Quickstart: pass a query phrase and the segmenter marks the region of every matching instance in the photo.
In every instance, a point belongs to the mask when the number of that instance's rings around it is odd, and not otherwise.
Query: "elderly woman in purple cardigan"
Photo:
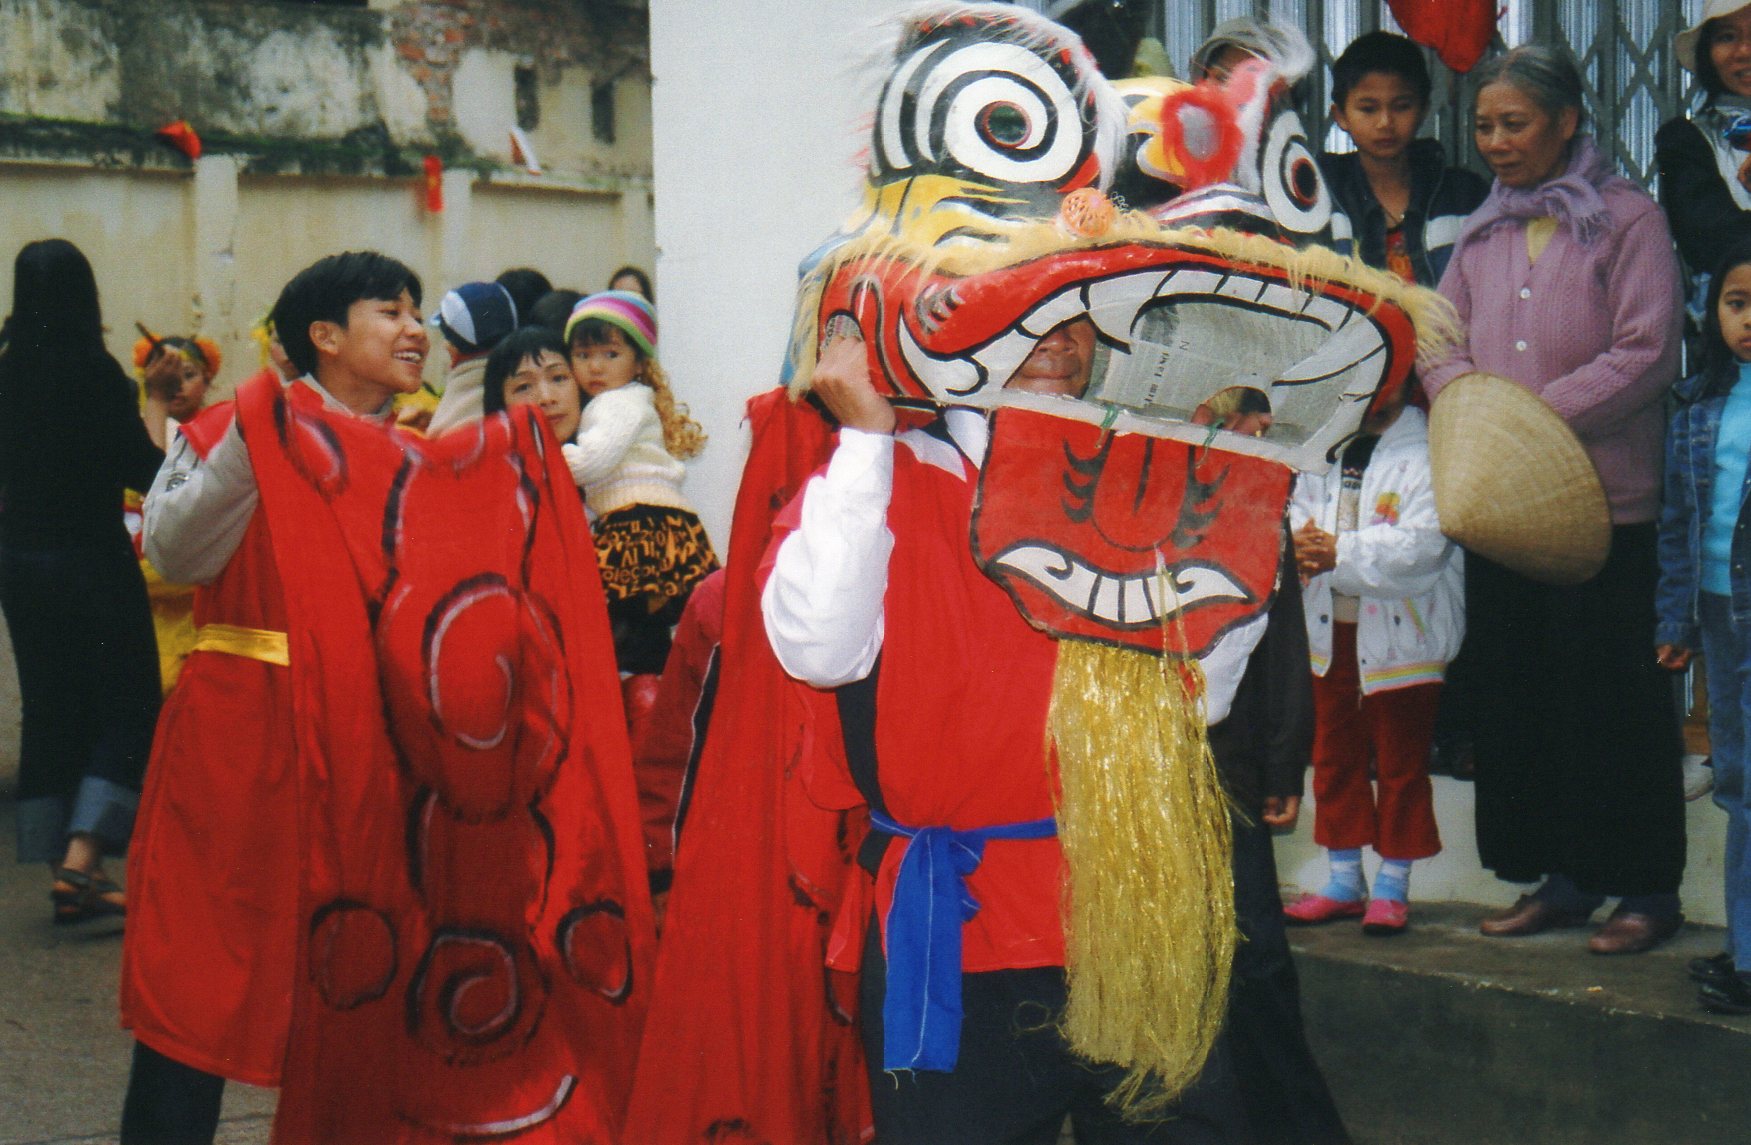
[[[1652,655],[1657,525],[1663,455],[1663,394],[1677,378],[1681,314],[1680,274],[1667,224],[1654,200],[1619,174],[1582,128],[1582,80],[1568,55],[1529,44],[1480,67],[1475,122],[1477,148],[1496,176],[1490,195],[1465,226],[1440,286],[1467,324],[1470,336],[1455,356],[1425,365],[1423,381],[1432,396],[1459,375],[1479,370],[1508,378],[1536,393],[1570,425],[1598,468],[1613,517],[1611,551],[1603,571],[1577,587],[1537,584],[1474,553],[1467,560],[1468,654],[1476,675],[1476,827],[1482,862],[1503,880],[1540,885],[1480,926],[1485,935],[1509,937],[1586,924],[1608,896],[1621,901],[1588,944],[1599,955],[1642,952],[1669,938],[1683,924],[1678,895],[1685,843],[1679,740],[1669,680]]]

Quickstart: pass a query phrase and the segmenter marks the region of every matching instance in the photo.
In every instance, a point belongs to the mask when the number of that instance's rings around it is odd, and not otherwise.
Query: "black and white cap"
[[[492,282],[469,282],[448,291],[443,297],[431,321],[457,349],[468,355],[486,354],[517,328],[518,316],[513,298],[504,287]]]

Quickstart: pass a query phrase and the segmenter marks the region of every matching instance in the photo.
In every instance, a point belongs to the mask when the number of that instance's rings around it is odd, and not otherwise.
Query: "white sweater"
[[[637,504],[651,505],[693,511],[693,507],[680,490],[686,467],[666,451],[660,419],[654,404],[654,391],[638,381],[595,396],[585,405],[575,440],[561,447],[574,481],[583,489],[587,506],[598,516]]]
[[[1442,680],[1447,663],[1456,655],[1465,630],[1462,551],[1442,534],[1436,511],[1429,461],[1426,415],[1408,406],[1383,434],[1362,477],[1358,529],[1337,534],[1338,505],[1342,482],[1341,465],[1334,465],[1325,475],[1299,475],[1290,507],[1291,526],[1298,529],[1309,520],[1338,536],[1335,569],[1311,578],[1303,595],[1311,661],[1315,675],[1324,676],[1331,661],[1333,641],[1332,598],[1334,591],[1360,598],[1356,640],[1362,694]]]

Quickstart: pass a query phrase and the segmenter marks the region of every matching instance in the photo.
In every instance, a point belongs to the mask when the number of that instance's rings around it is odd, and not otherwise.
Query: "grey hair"
[[[1565,48],[1551,44],[1528,43],[1482,62],[1472,73],[1475,92],[1492,83],[1504,83],[1522,92],[1548,114],[1553,116],[1571,107],[1577,111],[1581,128],[1586,122],[1583,80],[1572,54]]]

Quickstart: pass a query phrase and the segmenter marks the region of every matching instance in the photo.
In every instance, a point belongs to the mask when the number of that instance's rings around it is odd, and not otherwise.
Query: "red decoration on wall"
[[[441,213],[444,208],[444,203],[442,181],[443,167],[441,159],[435,155],[426,155],[423,160],[425,200],[426,209],[432,213]]]
[[[1498,12],[1495,0],[1388,0],[1388,6],[1408,37],[1435,50],[1444,64],[1458,72],[1467,72],[1477,64],[1487,50],[1496,31]]]
[[[202,143],[197,133],[186,120],[177,120],[161,128],[154,133],[156,137],[187,156],[190,160],[198,160],[202,153]]]

